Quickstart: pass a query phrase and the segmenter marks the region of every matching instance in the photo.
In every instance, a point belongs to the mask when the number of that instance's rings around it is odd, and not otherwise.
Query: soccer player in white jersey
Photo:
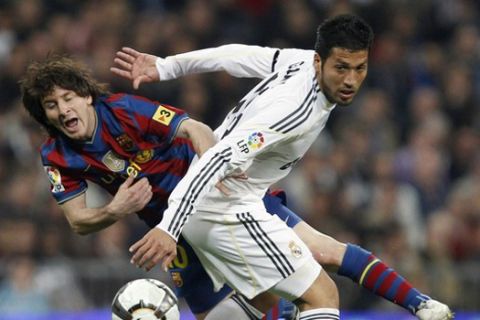
[[[200,211],[192,219],[196,221],[185,226],[187,239],[200,242],[197,250],[211,276],[219,284],[226,281],[249,297],[254,294],[246,276],[236,274],[244,272],[235,269],[245,261],[235,261],[232,256],[237,249],[236,245],[216,247],[206,235],[220,241],[233,241],[229,234],[217,235],[234,225],[235,231],[231,237],[245,238],[240,229],[244,228],[249,235],[263,239],[259,234],[265,229],[280,250],[269,248],[268,244],[261,241],[255,242],[276,267],[279,273],[290,273],[280,261],[272,258],[277,254],[283,254],[281,241],[275,235],[276,229],[269,233],[268,219],[263,215],[257,199],[271,183],[286,175],[293,164],[298,161],[324,126],[330,112],[337,105],[349,105],[367,73],[368,51],[372,37],[371,29],[361,20],[353,16],[339,16],[320,25],[315,51],[291,49],[284,50],[236,45],[198,51],[163,59],[139,53],[131,49],[120,52],[117,61],[123,68],[112,71],[134,81],[134,87],[145,81],[167,80],[189,73],[224,70],[235,76],[267,78],[250,92],[228,116],[216,133],[221,141],[209,155],[209,159],[196,166],[172,197],[171,207],[168,212],[176,214],[158,225],[176,239],[186,219],[196,210]],[[449,307],[421,295],[397,275],[392,277],[392,269],[388,268],[375,257],[351,247],[341,253],[342,257],[354,249],[353,256],[373,261],[367,265],[383,272],[370,272],[365,266],[351,272],[365,274],[368,281],[385,287],[383,273],[391,279],[396,277],[402,280],[390,282],[400,284],[391,297],[386,294],[380,294],[398,303],[400,296],[405,302],[400,304],[411,309],[421,319],[447,319],[451,317]],[[161,242],[171,240],[160,231],[154,230],[131,248],[137,251],[132,260],[149,268],[166,255],[165,265],[175,252]],[[249,182],[229,181],[228,187],[237,192],[227,198],[217,191],[210,192],[202,201],[197,201],[212,184],[229,173],[247,169]],[[302,239],[314,238],[337,247],[336,242],[320,236],[313,230],[304,227]],[[289,247],[293,256],[304,253],[304,247],[295,241]],[[320,318],[321,311],[310,311],[301,315],[306,319]],[[247,284],[229,282],[243,278]],[[223,268],[224,254],[228,260],[227,267]],[[200,226],[213,230],[210,235]],[[268,289],[270,284],[263,284],[262,290]],[[254,249],[248,249],[249,253],[258,254]]]

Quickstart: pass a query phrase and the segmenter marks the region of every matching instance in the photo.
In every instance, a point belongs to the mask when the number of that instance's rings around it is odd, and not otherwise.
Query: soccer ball
[[[180,316],[176,297],[172,290],[165,284],[155,279],[137,279],[127,283],[118,291],[113,300],[112,305],[112,320],[179,320]]]

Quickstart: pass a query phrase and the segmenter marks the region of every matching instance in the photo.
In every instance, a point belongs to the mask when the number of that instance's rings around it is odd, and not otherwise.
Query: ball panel
[[[112,302],[112,320],[125,320],[146,319],[153,320],[157,319],[166,320],[179,320],[180,316],[177,303],[177,298],[171,289],[162,282],[155,279],[137,279],[127,283],[119,289]]]

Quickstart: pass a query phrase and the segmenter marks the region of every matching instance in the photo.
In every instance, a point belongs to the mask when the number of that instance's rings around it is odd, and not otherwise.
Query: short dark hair
[[[374,38],[373,32],[370,26],[360,17],[350,14],[342,14],[326,20],[317,28],[317,37],[315,45],[315,50],[320,56],[323,61],[331,54],[331,50],[336,47],[353,51],[364,50],[369,50]]]
[[[71,90],[82,97],[92,96],[93,102],[100,96],[108,93],[107,84],[97,82],[93,77],[90,71],[82,64],[64,55],[52,54],[47,57],[43,62],[32,62],[28,67],[24,76],[19,82],[21,88],[22,100],[24,107],[33,118],[45,128],[49,135],[53,137],[58,135],[59,131],[48,122],[42,103],[43,99],[54,91],[55,86],[68,90]]]

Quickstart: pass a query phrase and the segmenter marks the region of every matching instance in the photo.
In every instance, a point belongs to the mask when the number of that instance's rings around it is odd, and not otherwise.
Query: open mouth
[[[355,91],[353,90],[340,90],[340,97],[344,100],[350,99],[354,97]]]
[[[71,118],[71,119],[64,121],[64,124],[65,128],[69,131],[74,131],[76,128],[78,124],[78,118]]]

